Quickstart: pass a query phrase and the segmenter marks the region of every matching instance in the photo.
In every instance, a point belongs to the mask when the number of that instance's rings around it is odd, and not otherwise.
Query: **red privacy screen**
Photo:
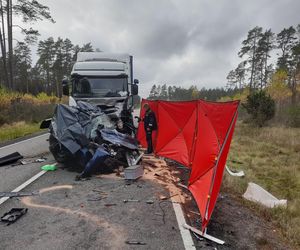
[[[141,105],[148,103],[152,111],[155,113],[158,125],[158,130],[153,135],[154,150],[156,154],[176,161],[192,169],[188,186],[196,201],[202,218],[202,231],[206,228],[214,208],[220,188],[224,169],[237,117],[237,112],[239,101],[225,102],[226,103],[209,102],[202,100],[180,102],[162,101],[158,100],[152,101],[143,99]],[[140,122],[137,135],[138,139],[143,146],[146,146],[145,134],[142,122]],[[144,118],[144,111],[141,107],[141,117]]]

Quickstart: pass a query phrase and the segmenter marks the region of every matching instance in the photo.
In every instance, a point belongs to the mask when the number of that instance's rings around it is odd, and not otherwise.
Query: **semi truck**
[[[86,52],[79,52],[77,55],[77,59],[72,69],[70,80],[64,79],[62,83],[63,87],[63,94],[69,96],[69,106],[75,106],[77,101],[85,101],[100,107],[105,113],[109,115],[113,122],[122,122],[125,130],[129,130],[129,126],[133,125],[132,115],[134,102],[138,93],[138,80],[133,78],[133,58],[131,55],[123,53]]]

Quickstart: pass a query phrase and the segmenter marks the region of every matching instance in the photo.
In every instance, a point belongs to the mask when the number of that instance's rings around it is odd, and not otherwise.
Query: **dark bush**
[[[14,102],[8,107],[2,110],[1,109],[0,120],[0,126],[6,123],[6,124],[10,124],[15,122],[24,121],[30,123],[38,123],[47,118],[52,118],[53,114],[56,104],[34,104],[27,102]]]
[[[256,125],[260,127],[262,127],[266,122],[274,117],[275,113],[275,103],[271,96],[265,93],[267,92],[263,91],[256,91],[258,92],[254,92],[247,96],[247,100],[245,104],[243,104],[243,105],[247,112],[251,117],[251,121]]]

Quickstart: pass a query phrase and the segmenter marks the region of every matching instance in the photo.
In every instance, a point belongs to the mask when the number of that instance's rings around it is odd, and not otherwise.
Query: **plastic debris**
[[[227,165],[225,165],[225,167],[228,173],[232,176],[241,177],[245,176],[245,175],[244,171],[235,172],[231,171]]]
[[[21,217],[25,214],[27,213],[28,209],[26,208],[12,208],[9,212],[5,213],[1,218],[2,223],[3,222],[7,222],[7,225],[9,225],[15,222]]]
[[[45,165],[41,167],[42,170],[47,171],[53,171],[57,169],[56,165],[54,164],[50,165]]]
[[[258,185],[250,182],[248,185],[246,192],[243,195],[244,198],[251,201],[260,203],[261,204],[267,207],[272,208],[278,206],[286,207],[287,205],[287,200],[285,199],[280,200],[275,197],[264,189]]]
[[[23,157],[19,152],[16,152],[12,153],[3,157],[0,158],[0,166],[6,165],[10,163],[16,162],[18,160],[23,158]]]

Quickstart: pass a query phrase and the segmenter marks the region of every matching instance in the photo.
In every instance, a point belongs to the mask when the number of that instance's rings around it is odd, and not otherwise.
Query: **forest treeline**
[[[90,42],[81,46],[73,44],[70,39],[67,38],[63,39],[59,37],[56,40],[50,36],[49,38],[38,42],[37,47],[37,60],[35,64],[32,63],[32,53],[30,45],[25,42],[17,42],[14,48],[13,59],[13,88],[10,88],[5,79],[3,63],[0,63],[0,83],[7,88],[16,91],[24,93],[30,93],[35,95],[41,92],[44,92],[48,94],[53,94],[57,96],[61,96],[61,82],[63,78],[70,75],[73,65],[76,60],[77,54],[80,51],[95,51]]]
[[[45,92],[48,94],[53,94],[57,96],[61,96],[61,82],[64,77],[69,75],[73,65],[76,60],[77,53],[80,51],[95,51],[90,42],[80,46],[72,43],[71,39],[58,37],[57,39],[50,37],[44,40],[38,40],[39,35],[39,31],[27,26],[39,21],[44,20],[55,23],[47,6],[42,4],[35,0],[0,0],[0,86],[4,86],[7,90],[25,93],[30,93],[36,95],[41,92]],[[16,32],[23,34],[22,39],[16,41],[15,36]],[[21,19],[24,27],[15,23],[16,18]],[[36,48],[36,54],[33,56],[33,52]],[[33,64],[33,57],[35,59]]]
[[[238,55],[241,60],[237,67],[229,72],[227,76],[227,84],[224,83],[224,88],[202,89],[197,89],[196,85],[186,88],[178,86],[171,86],[167,84],[162,85],[158,84],[152,86],[148,99],[175,100],[184,100],[203,99],[215,101],[242,100],[242,106],[251,114],[254,121],[262,126],[268,120],[275,116],[278,122],[300,127],[300,98],[299,94],[300,90],[300,23],[295,27],[291,26],[282,30],[277,34],[273,33],[271,29],[263,30],[263,27],[255,27],[248,32],[247,36],[242,42]]]
[[[159,85],[154,84],[151,89],[148,99],[153,100],[168,100],[181,101],[188,100],[203,99],[212,101],[216,101],[220,100],[225,96],[230,99],[237,95],[241,91],[237,88],[209,88],[211,89],[203,88],[198,90],[197,86],[192,86],[188,88],[181,87],[177,86],[168,86],[167,84]]]
[[[278,88],[283,88],[287,87],[289,90],[292,104],[296,104],[299,93],[300,71],[300,23],[296,27],[292,26],[283,29],[277,34],[273,33],[271,29],[262,30],[264,29],[261,27],[255,27],[249,31],[245,40],[243,40],[242,45],[238,53],[241,60],[237,67],[229,72],[227,78],[227,87],[232,88],[237,88],[241,89],[245,88],[249,88],[250,92],[265,89],[271,85],[277,85]]]

